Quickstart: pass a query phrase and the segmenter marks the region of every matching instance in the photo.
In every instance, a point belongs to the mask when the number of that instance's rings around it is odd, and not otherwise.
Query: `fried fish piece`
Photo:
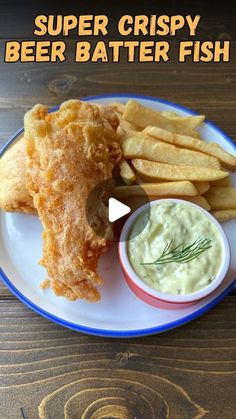
[[[10,147],[3,155],[0,160],[0,178],[1,182],[0,195],[0,209],[10,212],[36,213],[33,203],[33,201],[26,187],[26,177],[25,173],[26,167],[26,153],[24,139],[22,138]]]
[[[95,287],[103,282],[97,272],[97,264],[99,256],[106,250],[109,243],[113,237],[112,227],[107,218],[108,209],[100,197],[96,222],[105,226],[105,234],[101,237],[97,236],[90,226],[86,217],[86,202],[90,193],[97,184],[112,177],[112,168],[120,161],[121,151],[116,135],[118,120],[114,113],[109,109],[76,100],[64,102],[57,112],[49,114],[47,108],[41,105],[37,105],[25,115],[25,137],[27,157],[26,166],[26,183],[44,228],[43,235],[43,256],[40,263],[47,269],[52,288],[56,294],[64,296],[72,301],[82,297],[94,302],[100,298],[99,290]]]
[[[29,214],[37,214],[37,211],[34,207],[33,200],[26,186],[26,177],[25,173],[26,169],[26,154],[24,137],[22,137],[7,150],[0,159],[0,177],[1,181],[0,198],[0,209],[7,212],[21,212]],[[114,114],[113,109],[108,106],[104,107],[99,105],[100,110],[108,120],[111,125],[116,127],[117,123],[117,118]],[[80,119],[86,118],[86,114],[81,109],[80,115]],[[63,113],[66,119],[66,112]]]

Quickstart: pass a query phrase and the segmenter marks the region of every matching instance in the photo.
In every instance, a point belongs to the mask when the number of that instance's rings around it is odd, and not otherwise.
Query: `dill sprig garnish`
[[[172,244],[173,240],[166,244],[161,255],[156,261],[147,263],[140,263],[143,265],[160,265],[173,262],[181,264],[188,262],[194,259],[207,250],[212,247],[211,240],[209,239],[201,239],[197,238],[193,243],[189,244],[182,243],[175,247],[171,249]]]

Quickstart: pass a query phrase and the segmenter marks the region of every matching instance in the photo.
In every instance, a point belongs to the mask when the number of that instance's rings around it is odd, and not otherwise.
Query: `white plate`
[[[151,307],[138,299],[130,290],[124,281],[117,254],[117,249],[114,247],[100,259],[99,270],[104,280],[104,284],[101,289],[102,300],[96,304],[83,301],[70,302],[61,297],[57,297],[49,290],[41,290],[39,285],[46,275],[45,270],[37,264],[41,256],[42,249],[41,236],[42,229],[39,219],[35,216],[0,212],[0,255],[1,277],[10,290],[25,304],[43,316],[61,325],[86,333],[109,337],[136,337],[165,331],[188,322],[204,313],[224,298],[234,286],[236,275],[236,251],[232,252],[232,258],[229,272],[222,285],[210,296],[191,307],[179,310],[163,310]],[[173,111],[184,116],[194,113],[175,104],[153,98],[136,95],[124,95],[118,94],[89,97],[84,100],[102,104],[113,102],[120,102],[125,103],[129,98],[133,98],[145,105],[163,111]],[[236,149],[231,140],[215,126],[207,121],[201,129],[201,133],[204,138],[218,143],[231,153],[236,155]],[[233,250],[235,248],[236,236],[236,219],[222,224]],[[11,139],[3,153],[9,145],[18,140],[22,130]],[[233,174],[233,181],[236,186],[236,176]]]

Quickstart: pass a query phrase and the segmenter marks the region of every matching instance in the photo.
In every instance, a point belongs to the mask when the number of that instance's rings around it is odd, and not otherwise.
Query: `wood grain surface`
[[[211,419],[234,419],[236,410],[236,295],[232,294],[204,316],[182,327],[164,334],[135,339],[107,339],[89,336],[64,329],[39,316],[17,301],[4,285],[0,283],[0,419],[35,419],[40,417],[47,419],[119,419],[188,419],[205,417]],[[127,64],[123,62],[115,64],[75,64],[70,60],[61,64],[8,64],[0,63],[0,144],[1,150],[11,135],[22,126],[24,112],[38,102],[51,106],[59,104],[66,99],[106,93],[137,93],[155,96],[181,104],[207,116],[236,141],[235,113],[236,109],[236,63],[235,54],[230,64],[201,64],[169,62],[165,64]],[[33,15],[26,10],[24,17],[20,7],[14,18],[5,6],[5,15],[1,13],[1,39],[30,36],[29,26]],[[229,12],[220,19],[220,14],[202,25],[204,35],[214,33],[215,39],[226,35],[233,39],[235,26]]]

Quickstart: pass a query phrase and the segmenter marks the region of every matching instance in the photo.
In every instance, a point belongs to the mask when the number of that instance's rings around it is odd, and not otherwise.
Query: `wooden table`
[[[128,418],[132,419],[167,418],[182,419],[206,417],[210,419],[230,419],[236,416],[236,295],[231,295],[206,315],[178,329],[159,335],[136,339],[110,339],[88,336],[64,329],[37,315],[12,296],[5,286],[0,286],[0,401],[0,419],[38,418],[38,405],[44,418],[61,419],[66,412],[68,418],[82,418]],[[0,86],[0,128],[1,148],[14,132],[22,126],[24,113],[37,102],[52,106],[60,103],[66,99],[105,93],[130,92],[156,96],[184,105],[200,113],[204,113],[236,141],[235,117],[236,105],[236,67],[235,60],[228,64],[177,64],[173,62],[158,64],[76,64],[71,61],[61,64],[0,64],[1,79]],[[28,26],[19,26],[16,12],[12,31],[7,27],[10,17],[6,12],[7,21],[3,19],[2,38],[14,38],[14,33],[27,37]],[[230,16],[228,21],[219,22],[218,32],[225,33],[232,22]]]

